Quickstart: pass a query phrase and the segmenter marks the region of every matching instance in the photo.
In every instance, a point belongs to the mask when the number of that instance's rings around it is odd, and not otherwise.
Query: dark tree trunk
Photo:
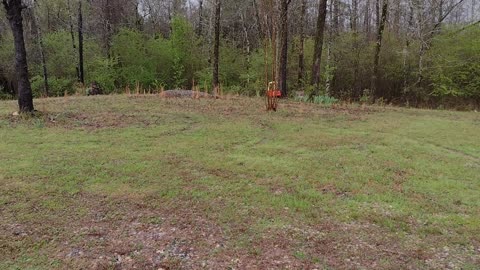
[[[103,13],[104,13],[104,38],[103,36],[104,42],[104,46],[107,58],[111,58],[110,52],[111,50],[112,29],[112,7],[109,0],[106,0]]]
[[[197,31],[198,36],[200,36],[202,35],[203,27],[203,0],[199,0],[199,19]]]
[[[354,94],[355,92],[356,94],[360,87],[359,84],[359,80],[360,58],[359,43],[358,32],[358,0],[352,0],[353,10],[352,9],[351,26],[353,34],[353,49],[355,57],[353,61],[354,63],[354,81],[353,86]]]
[[[340,13],[339,0],[332,0],[333,2],[333,27],[335,32],[338,33],[339,33],[339,21]]]
[[[299,25],[300,31],[299,52],[299,60],[298,81],[298,85],[302,88],[304,83],[305,65],[304,47],[305,35],[305,30],[306,8],[306,0],[302,0],[301,8],[300,27]]]
[[[365,9],[364,26],[365,31],[367,40],[369,40],[371,35],[370,24],[371,20],[370,15],[370,0],[367,0],[366,3]]]
[[[219,89],[219,60],[220,32],[220,28],[221,6],[221,0],[216,0],[215,7],[215,12],[214,39],[215,37],[214,44],[214,49],[213,70],[213,84],[214,94],[217,94]]]
[[[82,2],[81,0],[79,1],[78,14],[78,28],[79,48],[79,82],[80,82],[85,85],[84,68],[84,57],[83,52],[84,54],[83,47],[83,23],[82,6]]]
[[[315,39],[314,52],[312,69],[312,73],[311,84],[317,88],[316,90],[318,93],[318,89],[320,81],[320,68],[322,52],[323,48],[324,36],[325,23],[327,10],[327,0],[320,0],[318,13],[317,24],[316,34]]]
[[[382,44],[383,34],[387,18],[388,12],[388,0],[384,0],[383,6],[382,9],[382,13],[380,22],[377,35],[376,48],[375,53],[373,70],[372,85],[372,89],[373,93],[377,96],[380,96],[380,93],[378,91],[379,63],[380,55]]]
[[[15,49],[15,63],[17,79],[18,99],[19,108],[20,112],[30,112],[34,111],[33,98],[29,77],[27,59],[27,55],[25,47],[23,24],[22,11],[25,7],[22,5],[21,0],[2,0],[3,4],[5,8],[10,26],[13,33]]]
[[[279,83],[279,87],[283,98],[288,96],[287,82],[287,78],[288,72],[287,74],[288,56],[288,7],[291,0],[282,0],[281,4],[280,25],[280,33],[281,37],[280,48],[279,79],[280,79]]]
[[[355,35],[356,33],[357,35],[357,31],[358,13],[358,0],[352,0],[352,5],[353,7],[351,17],[351,28]]]

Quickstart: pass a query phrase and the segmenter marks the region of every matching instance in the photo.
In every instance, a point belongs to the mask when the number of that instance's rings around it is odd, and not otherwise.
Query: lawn
[[[0,101],[0,269],[480,269],[480,113],[424,110],[387,107],[345,105],[329,108],[313,105],[282,101],[278,113],[266,113],[261,99],[239,97],[222,100],[163,99],[157,96],[104,96],[100,97],[73,97],[36,100],[37,117],[11,116],[17,105],[12,101]]]

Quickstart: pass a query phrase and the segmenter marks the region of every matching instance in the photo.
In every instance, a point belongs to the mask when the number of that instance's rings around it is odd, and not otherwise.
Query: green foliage
[[[254,78],[248,70],[248,65],[247,56],[242,53],[244,52],[228,43],[223,43],[220,48],[219,65],[219,78],[223,87],[227,92],[240,93],[244,92],[246,88],[248,88],[252,78]],[[199,81],[198,83],[202,86],[206,84],[211,88],[212,86],[212,67],[208,66],[196,73]]]
[[[461,32],[455,29],[447,30],[435,39],[431,50],[428,55],[428,69],[427,78],[431,81],[433,89],[431,94],[435,96],[444,97],[480,98],[480,41],[477,36],[480,36],[480,28],[476,27],[472,27]]]
[[[14,46],[13,35],[9,34],[5,36],[0,40],[0,69],[5,77],[6,77],[12,80],[15,75],[14,56]]]
[[[300,97],[295,97],[296,101],[298,101],[307,103],[311,102],[311,103],[323,105],[328,106],[335,104],[339,102],[339,100],[333,97],[327,95],[323,95],[313,96],[310,98],[307,94],[306,96]]]
[[[109,59],[103,58],[96,58],[86,66],[88,66],[89,73],[88,77],[89,81],[93,82],[97,82],[100,87],[103,91],[103,94],[107,94],[111,93],[115,91],[115,83],[117,76],[115,69],[117,62],[116,58]]]
[[[195,70],[199,69],[203,64],[198,48],[198,41],[191,26],[185,19],[177,17],[172,20],[172,34],[169,40],[161,38],[151,38],[136,30],[129,29],[125,28],[121,29],[119,33],[113,37],[112,44],[112,52],[117,61],[115,65],[118,76],[117,80],[119,85],[128,85],[133,86],[139,83],[145,87],[151,87],[160,84],[170,88],[182,88],[186,87],[193,81]]]
[[[206,62],[200,51],[200,41],[197,37],[190,23],[181,17],[174,17],[172,21],[172,33],[170,39],[170,50],[172,53],[173,59],[172,74],[173,81],[170,81],[170,85],[176,87],[185,87],[191,85],[194,78],[195,72],[205,66],[206,66]]]
[[[150,61],[154,63],[154,70],[156,78],[152,86],[157,87],[161,85],[165,87],[169,87],[173,83],[172,78],[174,62],[173,50],[170,41],[160,37],[152,38],[147,41],[147,50],[150,60]]]
[[[141,33],[139,31],[123,28],[118,34],[113,37],[112,42],[112,52],[114,57],[118,58],[118,65],[117,70],[119,83],[122,85],[128,85],[133,86],[138,82],[144,85],[150,85],[155,79],[155,72],[154,63],[151,61],[147,52],[147,38]]]
[[[61,96],[66,93],[70,95],[75,93],[74,85],[75,81],[71,79],[65,78],[60,78],[51,76],[48,81],[49,83],[49,96]],[[43,76],[38,75],[31,78],[31,85],[33,94],[36,99],[45,95],[44,79]]]
[[[327,35],[322,55],[320,91],[316,95],[363,102],[372,102],[383,97],[383,102],[402,104],[409,102],[416,103],[447,100],[469,100],[478,101],[480,97],[480,42],[477,38],[480,34],[479,27],[470,27],[461,31],[457,28],[445,26],[436,36],[423,57],[424,70],[420,77],[419,69],[419,42],[410,36],[407,44],[406,35],[386,29],[384,34],[379,69],[378,86],[376,91],[365,93],[364,89],[372,89],[373,63],[375,40],[358,33],[341,32],[333,36]],[[212,88],[211,44],[196,35],[191,23],[182,17],[174,17],[171,22],[171,32],[168,37],[146,34],[150,32],[127,28],[115,29],[111,42],[111,57],[107,57],[102,39],[86,32],[84,60],[86,84],[96,81],[107,94],[118,91],[126,86],[134,87],[137,83],[146,88],[190,88],[194,82],[202,88]],[[273,57],[272,48],[265,49],[263,41],[252,42],[251,52],[247,53],[243,44],[222,39],[220,50],[220,81],[224,91],[238,94],[259,96],[264,93],[267,82],[276,79],[271,77]],[[43,38],[51,91],[51,95],[61,95],[65,92],[74,92],[68,88],[77,82],[78,50],[72,45],[72,37],[67,28],[53,24],[44,34]],[[298,82],[300,42],[298,36],[292,35],[288,57],[288,79],[289,92],[304,91],[309,97],[314,89],[309,83],[314,49],[314,39],[307,37],[304,43],[305,71],[303,82]],[[30,75],[35,96],[43,94],[43,73],[38,46],[32,36],[26,35]],[[8,31],[0,43],[0,69],[4,78],[10,82],[14,81],[15,73],[13,62],[14,52],[12,35]],[[68,16],[67,4],[53,0],[50,7],[59,11],[58,16]],[[38,7],[41,25],[45,23],[45,4]],[[92,10],[85,8],[85,15],[91,15]],[[5,91],[0,89],[3,98],[7,98]],[[73,38],[78,42],[77,33]],[[329,45],[331,50],[329,55],[327,50]]]
[[[46,34],[43,39],[48,72],[53,77],[75,79],[77,72],[77,65],[78,61],[77,52],[73,47],[70,33],[66,31],[57,31]],[[34,68],[34,74],[40,75],[43,72],[39,62]]]

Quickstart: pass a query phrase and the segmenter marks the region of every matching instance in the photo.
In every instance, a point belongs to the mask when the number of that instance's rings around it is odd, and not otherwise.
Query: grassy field
[[[340,106],[329,108],[283,101],[278,113],[266,113],[261,99],[237,98],[221,100],[162,99],[156,96],[140,97],[107,96],[103,97],[76,97],[36,100],[36,107],[41,112],[37,117],[10,116],[16,109],[16,102],[0,102],[0,269],[480,269],[480,113],[440,111],[376,107]]]

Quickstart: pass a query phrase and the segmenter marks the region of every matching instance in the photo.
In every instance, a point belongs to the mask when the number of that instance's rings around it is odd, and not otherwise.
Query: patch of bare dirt
[[[33,248],[39,243],[43,243],[42,251],[47,258],[59,260],[61,269],[270,269],[322,269],[327,266],[336,269],[396,269],[399,265],[403,269],[459,269],[467,262],[474,264],[480,262],[480,246],[460,247],[445,247],[439,250],[426,248],[423,240],[408,235],[401,239],[376,225],[363,223],[344,223],[334,222],[325,217],[321,223],[313,225],[299,223],[274,227],[252,234],[249,228],[252,224],[233,224],[227,223],[219,224],[215,214],[194,203],[179,202],[166,204],[154,197],[133,199],[119,197],[111,198],[88,194],[79,194],[70,202],[87,206],[88,212],[84,215],[75,215],[75,209],[64,212],[53,219],[42,219],[42,222],[22,223],[15,220],[11,213],[2,212],[7,220],[1,221],[2,258],[14,260],[24,244]]]

